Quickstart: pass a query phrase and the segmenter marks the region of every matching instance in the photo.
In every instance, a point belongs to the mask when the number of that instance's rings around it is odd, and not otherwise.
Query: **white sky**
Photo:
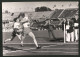
[[[26,11],[34,11],[36,7],[46,6],[47,7],[51,8],[52,10],[58,8],[56,9],[61,9],[64,8],[62,9],[68,8],[78,8],[78,2],[77,1],[71,2],[73,1],[63,1],[65,2],[60,1],[62,2],[58,1],[56,2],[52,1],[50,2],[2,2],[2,11],[5,12],[3,11],[7,10],[11,12],[15,12]],[[69,7],[70,3],[72,5]],[[56,7],[53,6],[56,5]],[[61,6],[64,5],[63,7]],[[54,7],[54,8],[53,9],[53,7]],[[21,8],[21,9],[20,10],[20,8]]]

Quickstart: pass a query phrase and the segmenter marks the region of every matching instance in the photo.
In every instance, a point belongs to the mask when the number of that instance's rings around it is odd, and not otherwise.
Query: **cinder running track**
[[[34,31],[34,33],[38,42],[39,45],[43,47],[40,49],[36,49],[36,48],[33,42],[32,38],[31,38],[28,36],[27,35],[24,41],[24,47],[21,47],[20,44],[20,40],[16,37],[13,41],[5,43],[4,45],[3,43],[3,56],[22,56],[31,55],[29,56],[34,55],[78,55],[78,42],[71,43],[73,42],[67,43],[63,43],[63,40],[61,41],[58,40],[54,41],[50,42],[52,41],[49,41],[50,37],[49,39],[47,31]],[[56,31],[54,31],[54,33],[57,39],[63,39],[63,33],[62,31],[58,30]],[[10,38],[11,34],[11,32],[4,32],[3,35],[3,41],[8,38]]]

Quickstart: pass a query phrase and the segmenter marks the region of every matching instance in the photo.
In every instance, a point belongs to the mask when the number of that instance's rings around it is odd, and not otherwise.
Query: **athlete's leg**
[[[54,32],[53,29],[54,27],[53,26],[49,26],[48,30],[49,28],[49,34],[52,35],[52,39],[50,40],[52,40],[56,39],[53,32]]]
[[[31,32],[29,32],[28,35],[33,38],[34,44],[35,42],[36,47],[38,47],[38,44],[36,40],[35,35]]]
[[[22,32],[18,32],[20,33],[16,34],[21,42],[21,46],[23,46],[24,34]]]
[[[49,31],[48,29],[49,38],[51,39],[50,29]]]
[[[54,39],[56,39],[54,35],[53,29],[51,32]]]
[[[3,42],[5,43],[12,40],[11,39],[11,38],[7,39]]]
[[[9,42],[7,41],[12,41],[15,37],[16,36],[11,36],[11,38],[5,40],[4,43]]]
[[[16,36],[16,34],[13,30],[11,37],[11,38],[5,40],[4,43],[9,42],[7,41],[12,41]]]
[[[21,40],[21,36],[23,35],[20,34],[16,34],[19,39],[20,40]]]
[[[23,42],[25,38],[25,36],[21,35],[21,46],[23,46]]]

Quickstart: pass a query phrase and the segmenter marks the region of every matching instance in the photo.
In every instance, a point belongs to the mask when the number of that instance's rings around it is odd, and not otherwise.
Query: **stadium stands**
[[[51,17],[53,19],[58,18],[58,17],[63,10],[64,9],[56,9]]]
[[[11,13],[4,13],[3,15],[2,13],[2,18],[3,22],[5,20],[10,20],[11,19],[11,15],[10,17]]]
[[[32,13],[28,13],[28,15],[31,17],[31,19],[35,20],[44,21],[47,18],[49,19],[53,13],[54,11],[44,11],[44,12],[32,12]],[[31,15],[31,16],[30,15]]]
[[[26,15],[27,13],[30,19],[31,19],[34,24],[33,23],[32,27],[37,27],[42,24],[44,24],[44,21],[47,19],[52,19],[52,20],[51,24],[56,25],[57,25],[62,21],[58,18],[62,18],[60,19],[65,18],[72,18],[76,12],[77,14],[78,12],[78,8],[72,8],[68,9],[64,9],[66,10],[62,9],[56,9],[52,11],[48,11],[38,12],[25,12]],[[11,13],[3,13],[2,16],[2,22],[5,22],[14,21],[12,20],[20,14],[20,12],[14,12],[13,14]],[[35,23],[35,21],[39,22],[40,23]],[[54,19],[54,20],[53,21],[53,19]]]
[[[74,15],[78,10],[77,8],[71,9],[73,8],[69,9],[65,9],[62,14],[61,14],[59,18],[72,18]]]
[[[48,18],[55,19],[56,18],[60,15],[61,16],[59,17],[60,18],[67,17],[71,17],[79,10],[77,8],[71,9],[73,8],[69,9],[65,9],[64,11],[63,10],[64,9],[56,9],[52,11],[48,11],[40,12],[26,12],[26,14],[28,14],[31,18],[31,19],[35,20],[36,19],[43,19]],[[8,20],[6,19],[11,20],[19,15],[19,12],[13,12],[15,13],[11,16],[12,13],[3,13],[2,16],[2,20]],[[60,14],[62,11],[64,12],[63,13],[61,15]]]
[[[51,21],[51,25],[59,25],[60,21],[59,19],[52,19]]]

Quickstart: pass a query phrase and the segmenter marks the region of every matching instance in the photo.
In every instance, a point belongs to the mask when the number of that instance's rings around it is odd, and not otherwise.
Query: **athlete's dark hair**
[[[25,17],[25,13],[20,13],[18,17],[19,19],[20,16]]]
[[[13,19],[13,20],[15,23],[18,18],[19,17],[17,17]]]

